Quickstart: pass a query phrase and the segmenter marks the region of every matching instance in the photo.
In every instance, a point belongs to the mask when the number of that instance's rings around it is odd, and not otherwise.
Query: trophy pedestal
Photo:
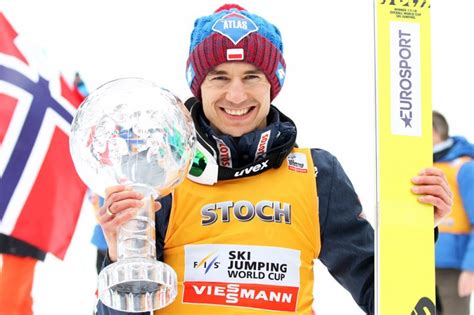
[[[118,310],[132,312],[141,312],[150,311],[162,308],[171,303],[175,298],[177,294],[177,277],[175,271],[167,265],[161,262],[147,258],[134,258],[123,261],[119,261],[110,265],[103,269],[98,278],[98,290],[100,300],[108,307]]]

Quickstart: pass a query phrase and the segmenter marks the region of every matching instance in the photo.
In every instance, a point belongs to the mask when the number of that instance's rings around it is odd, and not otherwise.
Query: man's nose
[[[226,100],[235,104],[238,104],[243,102],[247,100],[247,93],[243,82],[239,79],[233,79],[228,87],[226,94]]]

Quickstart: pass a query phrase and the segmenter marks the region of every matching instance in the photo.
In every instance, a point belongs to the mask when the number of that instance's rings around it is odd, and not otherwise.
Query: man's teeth
[[[232,109],[224,108],[224,111],[228,114],[236,116],[241,116],[247,114],[249,112],[250,108],[240,109]]]

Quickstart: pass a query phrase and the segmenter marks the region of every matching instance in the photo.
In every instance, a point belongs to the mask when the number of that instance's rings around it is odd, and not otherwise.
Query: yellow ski
[[[408,315],[435,314],[434,244],[433,237],[433,212],[418,202],[415,195],[410,192],[411,184],[410,179],[423,168],[432,164],[432,141],[430,28],[430,2],[421,0],[375,0],[376,38],[377,151],[377,222],[376,226],[377,266],[377,299],[376,307],[379,315]]]

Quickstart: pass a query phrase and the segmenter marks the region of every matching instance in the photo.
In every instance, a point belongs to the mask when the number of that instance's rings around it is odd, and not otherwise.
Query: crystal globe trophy
[[[155,235],[155,217],[154,200],[166,195],[184,179],[189,170],[194,153],[195,131],[191,116],[180,100],[170,92],[147,80],[136,78],[123,78],[106,83],[89,95],[80,106],[72,122],[70,138],[70,149],[73,161],[79,176],[92,190],[100,195],[104,195],[106,187],[121,184],[128,185],[145,196],[143,200],[144,206],[140,208],[132,219],[118,228],[117,235],[117,261],[103,269],[98,278],[98,291],[100,300],[107,306],[120,311],[135,312],[151,311],[165,307],[173,301],[177,294],[177,277],[175,271],[169,266],[156,260]]]

